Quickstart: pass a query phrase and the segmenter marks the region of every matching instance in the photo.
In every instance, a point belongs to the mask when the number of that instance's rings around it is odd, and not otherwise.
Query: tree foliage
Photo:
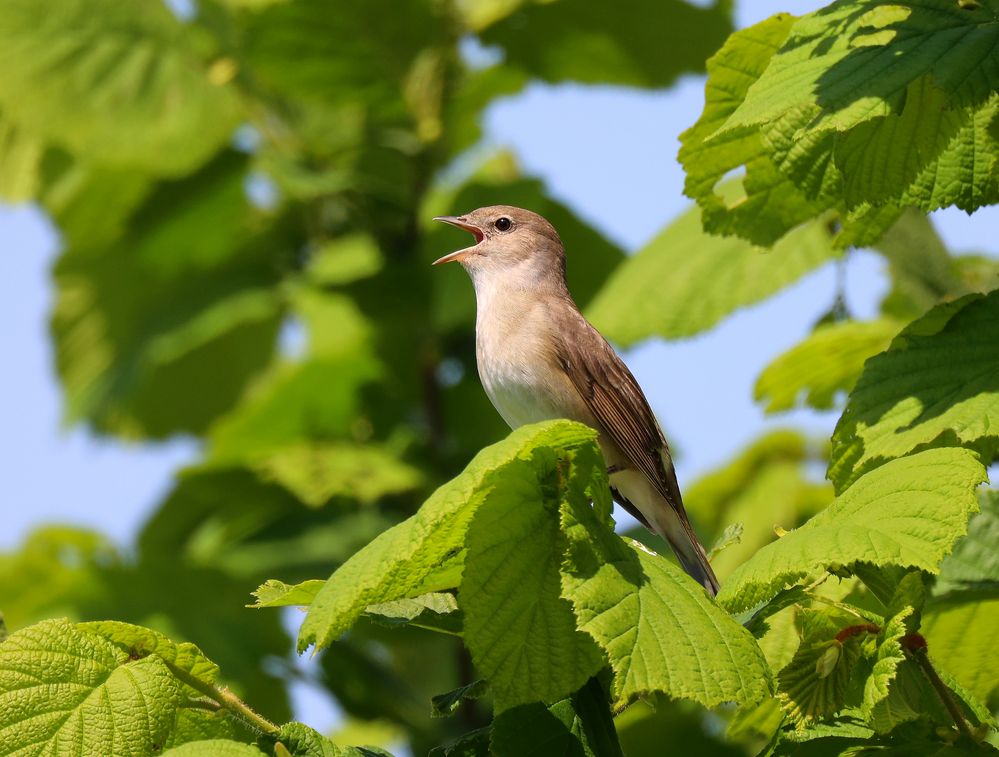
[[[975,754],[993,751],[999,683],[993,644],[999,609],[996,491],[979,488],[999,451],[999,265],[987,256],[951,253],[925,214],[952,205],[969,212],[998,201],[999,172],[999,4],[996,0],[838,1],[800,18],[784,13],[733,33],[728,3],[578,0],[385,0],[331,4],[314,0],[197,0],[190,4],[8,0],[0,22],[0,200],[37,202],[61,233],[50,330],[67,420],[101,435],[144,442],[191,434],[201,442],[202,458],[179,473],[130,549],[69,525],[42,528],[0,559],[0,754],[371,757],[395,748],[438,755],[654,755],[673,742],[710,755]],[[716,602],[660,551],[614,531],[605,466],[590,428],[559,420],[506,432],[475,381],[472,292],[460,271],[431,271],[428,264],[457,237],[429,218],[497,202],[533,207],[554,222],[569,250],[569,285],[594,322],[617,344],[695,337],[825,265],[850,266],[852,249],[868,245],[884,258],[892,285],[873,321],[851,319],[842,291],[830,294],[829,316],[760,374],[754,393],[769,414],[804,407],[842,412],[829,445],[792,429],[771,432],[684,491],[698,528],[719,541],[712,560],[724,586]],[[680,139],[690,208],[631,258],[519,168],[509,154],[475,149],[485,108],[535,81],[660,88],[705,68],[704,112]],[[293,720],[288,689],[301,674],[337,699],[344,722],[330,735]],[[314,672],[292,672],[291,648],[319,656]],[[305,612],[295,645],[277,607]]]

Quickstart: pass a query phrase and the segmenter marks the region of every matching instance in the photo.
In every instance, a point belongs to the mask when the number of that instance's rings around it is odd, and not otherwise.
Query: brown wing
[[[664,498],[680,515],[683,522],[687,522],[677,481],[671,464],[664,464],[664,459],[669,460],[668,447],[660,427],[637,381],[604,338],[578,314],[573,313],[580,323],[565,331],[573,335],[573,340],[558,339],[557,355],[565,372],[607,435],[627,458],[634,468],[644,473]]]

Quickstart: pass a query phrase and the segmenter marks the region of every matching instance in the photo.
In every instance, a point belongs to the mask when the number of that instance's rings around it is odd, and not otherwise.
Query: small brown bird
[[[581,422],[599,431],[599,444],[607,464],[613,497],[645,526],[668,540],[682,567],[714,596],[720,587],[685,512],[669,450],[662,431],[638,383],[607,341],[585,320],[571,296],[565,280],[565,252],[557,232],[546,219],[530,211],[510,206],[491,206],[458,217],[444,216],[436,219],[473,233],[477,244],[442,257],[433,263],[460,262],[472,279],[477,300],[476,351],[478,370],[483,387],[498,412],[512,428],[548,419],[565,418]]]

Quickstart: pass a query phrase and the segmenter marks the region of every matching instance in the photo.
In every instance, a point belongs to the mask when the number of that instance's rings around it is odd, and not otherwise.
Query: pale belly
[[[538,377],[538,371],[529,365],[495,361],[481,356],[478,363],[480,377],[484,390],[499,414],[511,428],[541,421],[565,417],[565,411],[559,408],[553,397],[553,387]]]

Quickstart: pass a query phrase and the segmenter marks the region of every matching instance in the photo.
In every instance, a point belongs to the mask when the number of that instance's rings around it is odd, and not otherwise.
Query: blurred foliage
[[[50,680],[132,707],[125,671],[145,683],[155,717],[96,750],[213,754],[380,754],[341,747],[302,724],[289,723],[242,747],[223,747],[210,700],[189,708],[189,697],[223,683],[273,721],[290,720],[289,687],[305,674],[345,712],[336,742],[400,746],[415,754],[660,754],[667,743],[701,754],[837,754],[871,746],[897,754],[973,753],[942,702],[904,641],[920,629],[962,716],[983,735],[999,700],[992,642],[997,620],[994,491],[963,533],[982,465],[995,459],[995,294],[999,265],[986,255],[952,255],[921,211],[952,204],[969,210],[996,201],[998,130],[993,1],[883,4],[846,0],[799,19],[784,13],[731,35],[730,2],[562,0],[196,0],[168,5],[158,0],[7,0],[0,19],[0,200],[38,203],[61,234],[50,329],[68,422],[122,440],[198,439],[203,459],[178,474],[130,547],[72,526],[45,526],[0,560],[0,642],[3,692],[22,682],[14,646],[32,643],[38,659],[70,650],[100,661],[97,680],[76,670]],[[507,432],[475,380],[473,292],[460,269],[430,270],[428,262],[460,243],[458,233],[428,219],[499,202],[532,208],[554,222],[567,246],[569,284],[578,302],[617,344],[696,336],[832,260],[849,267],[851,246],[871,246],[885,259],[892,286],[876,321],[853,321],[842,289],[829,294],[829,316],[760,375],[755,394],[768,410],[847,408],[833,441],[832,489],[814,474],[831,459],[828,447],[793,430],[772,431],[684,491],[704,541],[721,540],[715,563],[736,621],[686,585],[676,569],[610,534],[603,511],[565,509],[580,489],[546,512],[528,510],[520,484],[552,504],[543,453],[527,462],[505,441],[506,491],[481,462],[435,495],[434,490]],[[698,203],[631,258],[519,168],[510,153],[476,151],[485,108],[535,81],[660,88],[706,68],[706,108],[681,141],[687,193]],[[279,610],[246,610],[252,588],[273,578],[271,605],[316,601],[302,639],[328,643],[313,674],[296,669]],[[96,721],[110,712],[64,696],[58,712]],[[400,571],[376,587],[352,579],[351,566]],[[572,662],[550,660],[559,628],[574,639]],[[347,566],[322,588],[284,596],[289,587]],[[498,607],[484,587],[495,578],[513,600]],[[462,582],[481,591],[458,608],[451,593]],[[433,718],[432,700],[442,694],[450,716]],[[550,673],[523,679],[517,665]],[[110,618],[144,628],[84,622]]]

